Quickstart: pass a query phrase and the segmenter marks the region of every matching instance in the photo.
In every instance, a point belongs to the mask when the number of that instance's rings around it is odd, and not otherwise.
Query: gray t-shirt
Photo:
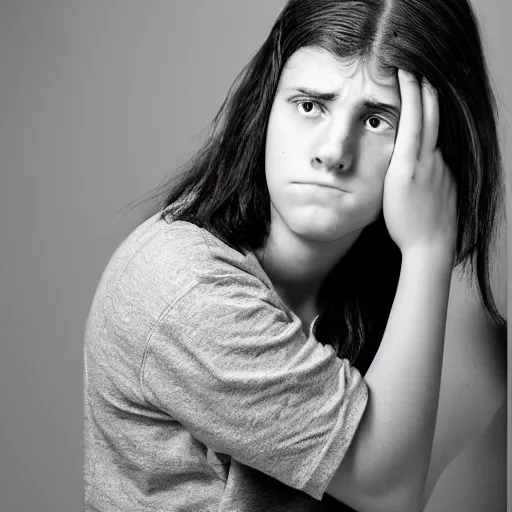
[[[253,252],[236,252],[207,231],[187,222],[162,219],[158,213],[139,226],[117,249],[102,276],[92,304],[85,332],[85,476],[85,511],[118,512],[141,511],[199,511],[314,510],[352,440],[367,403],[368,389],[358,370],[336,356],[332,346],[324,346],[314,338],[314,323],[306,333],[298,317],[282,302]]]

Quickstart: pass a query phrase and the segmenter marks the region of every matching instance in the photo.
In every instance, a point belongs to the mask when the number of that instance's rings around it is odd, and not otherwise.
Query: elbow
[[[408,472],[402,472],[399,478],[396,474],[393,479],[381,478],[379,482],[375,482],[373,489],[374,512],[421,512],[423,509],[423,500],[425,479],[423,477],[423,472],[418,472],[415,468]],[[382,485],[385,479],[387,485]],[[372,495],[372,490],[369,494]]]
[[[405,492],[401,490],[393,489],[381,494],[368,494],[365,499],[360,500],[362,507],[356,509],[368,512],[421,512],[423,507],[422,502],[422,498],[420,493]]]
[[[413,492],[409,489],[404,491],[400,490],[395,490],[387,495],[387,504],[386,508],[382,509],[382,512],[421,512],[423,508],[422,492]]]
[[[417,479],[412,479],[404,473],[399,480],[389,479],[387,475],[381,475],[378,479],[371,481],[365,480],[364,484],[360,479],[355,479],[345,473],[337,475],[328,488],[328,493],[340,501],[357,510],[368,512],[421,512],[423,508],[423,487]]]

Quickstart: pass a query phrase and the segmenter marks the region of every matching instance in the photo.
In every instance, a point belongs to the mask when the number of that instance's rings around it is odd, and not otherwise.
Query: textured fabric
[[[367,403],[367,388],[359,372],[314,338],[314,323],[306,333],[300,321],[280,299],[253,253],[240,254],[198,226],[185,222],[165,220],[155,215],[136,229],[115,252],[100,281],[87,322],[85,338],[85,511],[185,511],[328,510],[321,497],[351,442]]]

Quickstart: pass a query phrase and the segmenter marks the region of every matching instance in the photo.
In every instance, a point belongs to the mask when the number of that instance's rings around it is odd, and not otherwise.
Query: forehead
[[[399,100],[398,82],[395,70],[387,67],[381,66],[373,59],[367,59],[355,58],[342,60],[323,48],[315,47],[303,47],[295,52],[288,60],[282,72],[278,89],[301,87],[324,90],[331,92],[336,92],[348,86],[356,86],[362,95],[368,94],[385,98]]]

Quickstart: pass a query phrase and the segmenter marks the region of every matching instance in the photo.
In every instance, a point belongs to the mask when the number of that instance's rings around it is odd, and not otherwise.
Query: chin
[[[315,222],[299,223],[296,222],[289,226],[292,232],[297,236],[303,239],[318,243],[322,243],[335,242],[342,239],[351,234],[360,231],[357,227],[339,223]]]

